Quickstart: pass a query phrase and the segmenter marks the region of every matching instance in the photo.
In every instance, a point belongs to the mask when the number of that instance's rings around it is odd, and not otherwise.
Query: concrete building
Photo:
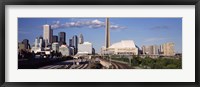
[[[138,49],[135,44],[133,40],[121,40],[123,41],[112,44],[109,48],[107,48],[106,47],[102,48],[102,52],[101,50],[102,54],[106,55],[104,54],[109,54],[124,55],[138,55]]]
[[[59,32],[59,42],[61,46],[63,43],[66,43],[66,33],[64,32]]]
[[[55,42],[52,44],[52,50],[55,52],[59,52],[59,43]]]
[[[59,48],[59,52],[61,52],[62,56],[70,56],[70,51],[69,47],[65,44],[62,44]]]
[[[142,52],[145,56],[146,54],[149,55],[159,55],[159,46],[155,45],[151,45],[149,46],[142,46]]]
[[[78,44],[78,53],[76,54],[92,54],[93,52],[93,48],[92,43],[88,42],[84,42],[83,44]]]
[[[153,45],[153,54],[158,55],[159,55],[160,51],[159,46],[157,45]]]
[[[167,56],[174,56],[175,54],[174,47],[174,43],[170,42],[166,43],[165,43],[161,45],[161,52],[162,54],[160,55]]]
[[[109,18],[106,18],[106,22],[104,23],[106,23],[105,34],[105,47],[108,48],[109,48],[110,44],[110,32],[109,25],[110,27],[109,22]]]
[[[150,54],[151,53],[150,50],[150,46],[142,46],[143,55],[144,54]]]
[[[82,34],[80,34],[79,39],[79,44],[83,44],[84,43],[84,39]]]
[[[41,36],[40,35],[39,39],[41,46],[41,47],[45,47],[45,43],[43,37]]]
[[[44,44],[51,43],[52,43],[53,30],[52,30],[50,25],[46,24],[47,25],[43,25],[43,39],[47,41],[48,42]]]
[[[43,43],[44,43],[43,39],[38,37],[36,37],[34,47],[31,48],[31,52],[34,51],[35,53],[39,52],[44,51]]]

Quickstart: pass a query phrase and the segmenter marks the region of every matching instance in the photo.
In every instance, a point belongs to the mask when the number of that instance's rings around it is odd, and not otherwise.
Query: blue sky
[[[171,42],[175,43],[175,51],[178,52],[182,52],[182,18],[110,18],[110,26],[111,44],[118,42],[122,40],[132,40],[136,43],[135,44],[141,48],[142,45],[160,45],[167,42]],[[66,32],[66,38],[67,44],[68,44],[70,37],[71,39],[73,35],[78,35],[78,37],[81,32],[83,34],[84,40],[92,43],[94,48],[95,48],[96,52],[100,52],[100,47],[104,46],[105,36],[105,18],[18,18],[18,41],[20,42],[24,39],[28,39],[31,45],[33,45],[36,37],[42,36],[43,32],[42,25],[47,24],[51,25],[53,30],[53,34],[57,36],[59,32]]]

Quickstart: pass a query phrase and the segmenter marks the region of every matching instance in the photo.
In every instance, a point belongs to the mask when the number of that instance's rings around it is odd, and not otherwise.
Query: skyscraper
[[[72,47],[73,45],[72,39],[69,39],[69,47]]]
[[[106,23],[105,36],[105,46],[107,49],[110,45],[110,36],[109,23],[109,18],[106,18]]]
[[[52,42],[58,42],[58,36],[54,35],[52,39]]]
[[[38,37],[36,37],[34,46],[37,47],[39,47],[39,43],[38,45],[39,41]]]
[[[27,39],[25,39],[21,42],[25,45],[25,49],[29,49],[30,48],[29,44],[29,40]]]
[[[52,43],[53,30],[52,30],[50,25],[46,24],[47,25],[43,25],[43,39],[49,43]],[[45,44],[47,44],[46,42]]]
[[[83,44],[84,40],[83,36],[84,35],[80,34],[79,39],[79,44]]]
[[[72,44],[74,48],[75,54],[77,53],[78,49],[78,38],[75,34],[72,38]]]
[[[64,32],[60,32],[59,35],[59,42],[61,46],[62,43],[66,43],[66,33]]]
[[[45,43],[43,37],[41,36],[40,35],[39,39],[41,46],[41,47],[45,47]]]

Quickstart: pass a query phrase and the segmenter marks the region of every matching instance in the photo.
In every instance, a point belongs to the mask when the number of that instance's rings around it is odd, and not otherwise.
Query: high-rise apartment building
[[[159,46],[155,45],[152,45],[148,46],[142,46],[142,50],[143,54],[154,55],[159,55]]]
[[[161,52],[163,56],[174,56],[175,54],[174,47],[174,43],[170,42],[166,43],[165,43],[161,45]]]
[[[153,45],[153,54],[155,55],[159,55],[159,46],[157,45]]]

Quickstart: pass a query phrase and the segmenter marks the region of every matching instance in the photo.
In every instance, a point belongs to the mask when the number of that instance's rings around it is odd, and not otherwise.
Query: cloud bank
[[[51,24],[52,29],[56,29],[71,28],[83,28],[84,27],[92,29],[103,28],[105,27],[105,22],[101,21],[97,19],[93,20],[79,20],[70,22],[62,23],[59,21],[54,21],[53,24]],[[112,30],[119,29],[126,29],[126,27],[118,25],[112,25],[111,23],[110,28],[110,29],[114,29]]]

